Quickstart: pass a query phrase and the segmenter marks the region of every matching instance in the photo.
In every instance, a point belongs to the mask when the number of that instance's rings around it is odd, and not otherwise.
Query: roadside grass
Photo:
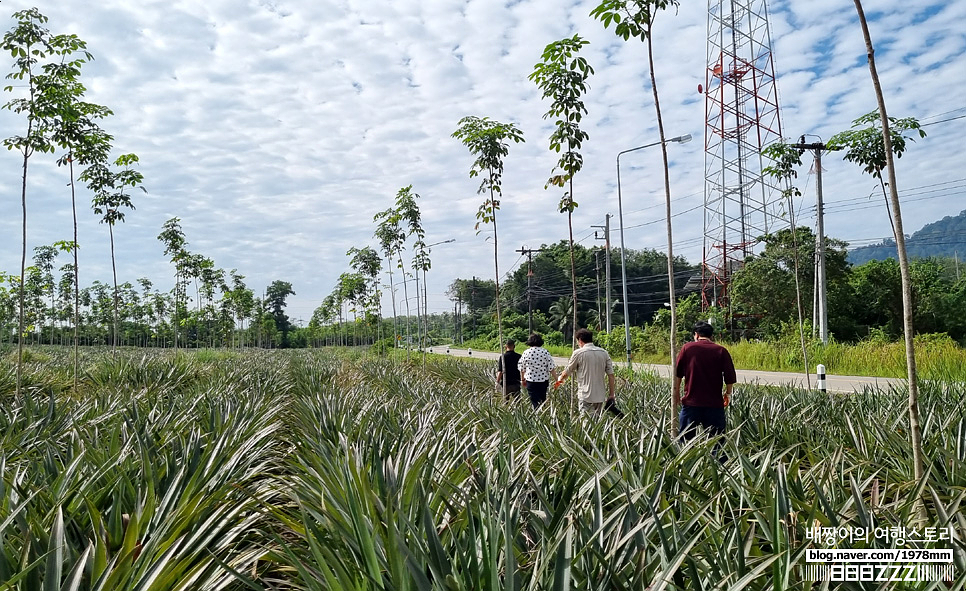
[[[874,389],[848,396],[739,384],[729,411],[730,431],[718,453],[715,441],[699,438],[685,445],[668,437],[670,384],[649,374],[637,374],[620,381],[618,396],[625,419],[583,417],[562,389],[535,413],[525,400],[502,403],[492,386],[491,364],[443,357],[370,356],[360,351],[251,351],[210,354],[125,350],[116,360],[102,351],[85,351],[80,391],[71,392],[70,355],[44,349],[45,362],[30,363],[22,396],[16,396],[8,358],[0,366],[0,589],[42,590],[295,589],[321,590],[541,589],[963,589],[966,585],[964,549],[966,481],[966,386],[955,380],[923,382],[921,406],[927,477],[913,482],[903,391]],[[957,539],[931,545],[955,550],[956,579],[948,583],[813,583],[801,571],[814,527],[952,527]],[[891,547],[886,539],[837,547]],[[925,498],[925,517],[914,509]]]

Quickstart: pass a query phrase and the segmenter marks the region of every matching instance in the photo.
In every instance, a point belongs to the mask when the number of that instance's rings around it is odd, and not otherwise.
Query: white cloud
[[[398,188],[411,184],[419,195],[429,242],[453,238],[458,242],[434,248],[430,287],[432,309],[451,308],[442,293],[455,277],[492,275],[492,245],[474,231],[478,181],[467,177],[473,158],[451,134],[462,115],[487,116],[519,125],[527,143],[511,146],[506,162],[503,207],[500,213],[501,271],[511,271],[521,245],[535,246],[567,237],[566,216],[555,212],[561,191],[542,188],[557,158],[546,147],[552,123],[542,118],[548,106],[528,77],[547,43],[576,33],[591,41],[584,53],[595,70],[586,99],[584,167],[575,180],[574,236],[594,245],[592,227],[616,212],[616,153],[658,139],[644,43],[621,40],[588,16],[595,2],[560,0],[384,0],[213,2],[104,0],[80,10],[65,0],[51,0],[44,8],[53,31],[77,33],[97,58],[83,72],[89,100],[110,106],[116,114],[104,123],[120,152],[138,152],[149,195],[136,195],[137,208],[117,230],[119,272],[123,281],[147,275],[163,289],[171,272],[156,237],[165,219],[180,217],[192,250],[213,258],[219,267],[238,269],[256,291],[278,278],[294,283],[291,315],[306,320],[348,264],[347,248],[374,244],[372,215],[391,205]],[[826,139],[875,107],[863,44],[853,5],[825,0],[804,3],[785,0],[769,5],[785,135],[817,134]],[[910,6],[891,0],[865,2],[890,115],[919,117],[926,123],[963,114],[966,0]],[[706,74],[706,9],[699,2],[662,15],[655,28],[656,69],[667,135],[693,134],[691,144],[669,146],[677,253],[697,262],[701,256],[703,171],[704,97],[696,93]],[[628,247],[665,249],[660,149],[653,147],[621,160]],[[40,154],[32,159],[28,193],[29,247],[70,237],[68,174]],[[964,118],[928,126],[929,137],[916,143],[899,162],[901,190],[963,178],[960,145]],[[20,164],[16,151],[0,157],[1,270],[19,269]],[[106,230],[89,211],[89,195],[79,190],[82,281],[110,278]],[[881,208],[839,212],[830,205],[827,232],[844,240],[887,236],[889,223]],[[825,159],[826,200],[832,202],[870,194],[876,183],[834,154]],[[907,231],[960,209],[958,195],[907,202],[905,211]],[[22,121],[7,111],[0,114],[4,138],[21,131]],[[802,172],[804,217],[808,216],[813,181]],[[28,6],[3,4],[11,12]]]

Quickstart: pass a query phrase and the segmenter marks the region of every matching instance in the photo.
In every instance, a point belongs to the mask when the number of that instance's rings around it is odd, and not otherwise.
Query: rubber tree
[[[391,242],[392,246],[390,250],[394,252],[396,257],[396,267],[401,269],[406,312],[406,328],[407,342],[411,343],[411,335],[410,312],[406,274],[406,268],[401,256],[405,241],[409,236],[402,223],[406,222],[400,209],[400,204],[416,199],[412,196],[412,185],[398,189],[395,206],[377,214],[373,220],[381,222],[377,234],[384,233],[385,239]],[[407,346],[407,359],[411,356]]]
[[[173,308],[171,316],[174,349],[177,350],[181,312],[183,308],[183,300],[186,300],[186,263],[191,254],[186,250],[187,242],[180,224],[180,218],[175,217],[168,220],[164,223],[158,238],[165,246],[164,254],[169,257],[175,268],[175,282],[173,292]]]
[[[373,221],[378,222],[374,236],[378,240],[381,251],[386,258],[390,284],[390,293],[393,317],[393,346],[395,347],[398,341],[399,333],[397,322],[397,312],[393,271],[393,259],[399,255],[406,236],[400,225],[401,217],[395,209],[391,207],[375,215]]]
[[[679,5],[678,0],[605,0],[591,11],[591,16],[601,21],[605,28],[615,24],[615,33],[626,41],[632,37],[639,39],[646,43],[651,86],[653,97],[663,163],[665,198],[667,245],[668,289],[670,308],[670,361],[672,378],[676,372],[677,334],[677,315],[674,279],[672,230],[671,219],[671,196],[667,147],[654,64],[653,39],[653,27],[656,16],[662,11]],[[676,438],[679,429],[678,402],[672,395],[671,406],[671,435]]]
[[[397,195],[396,210],[399,214],[401,222],[405,223],[407,238],[416,237],[413,245],[414,257],[410,265],[415,283],[417,310],[417,339],[422,349],[423,343],[424,318],[420,310],[419,265],[424,262],[426,246],[425,241],[425,231],[422,226],[421,213],[415,201],[421,197],[411,190],[411,185]]]
[[[497,216],[502,196],[502,176],[504,169],[504,158],[508,155],[510,142],[519,143],[524,141],[523,133],[513,123],[503,123],[484,117],[468,116],[461,119],[451,137],[458,138],[475,158],[469,173],[470,178],[480,176],[481,182],[477,190],[477,195],[487,195],[477,211],[475,229],[479,235],[481,225],[493,224],[493,232],[495,283],[495,304],[498,329],[499,351],[503,350],[503,345],[498,254],[498,239]]]
[[[794,210],[794,199],[801,196],[801,191],[791,183],[797,176],[797,167],[802,165],[801,157],[802,153],[799,149],[795,149],[785,142],[775,142],[763,150],[763,155],[770,159],[773,163],[764,168],[763,173],[777,180],[783,188],[782,195],[787,205],[787,210],[793,243],[794,261],[794,273],[799,339],[803,355],[804,373],[807,386],[810,390],[810,380],[808,354],[804,333],[804,314],[801,294],[800,271],[798,252],[797,225]]]
[[[125,221],[125,209],[136,209],[128,189],[137,188],[147,192],[143,185],[143,174],[131,167],[139,162],[137,154],[125,154],[118,157],[113,163],[118,169],[114,170],[102,163],[95,163],[83,171],[80,177],[93,192],[92,207],[94,213],[101,216],[101,222],[108,225],[109,233],[113,283],[114,288],[113,301],[113,324],[112,353],[116,354],[118,335],[118,285],[116,267],[115,243],[113,230],[116,223]]]
[[[6,78],[14,82],[4,87],[5,92],[17,92],[19,96],[5,103],[3,107],[23,116],[26,121],[26,128],[23,135],[15,135],[4,139],[3,144],[10,150],[18,150],[22,156],[21,195],[22,224],[21,267],[18,286],[20,309],[18,324],[18,346],[16,376],[16,393],[20,393],[22,382],[24,323],[23,313],[24,307],[23,291],[27,253],[27,185],[29,160],[34,153],[53,153],[56,145],[52,138],[51,119],[59,105],[50,101],[49,89],[69,82],[59,76],[74,75],[79,72],[79,65],[91,57],[84,42],[75,35],[53,35],[46,26],[48,19],[36,7],[14,13],[15,26],[4,34],[0,49],[13,57],[13,66]],[[72,64],[75,68],[58,68],[63,63]]]
[[[361,249],[353,247],[346,254],[351,257],[350,265],[354,271],[365,279],[362,303],[368,320],[370,316],[374,316],[377,324],[382,321],[379,313],[380,293],[378,286],[378,276],[382,266],[380,255],[375,249],[367,246]]]
[[[87,89],[80,81],[81,67],[87,60],[79,59],[49,64],[44,67],[43,82],[43,91],[39,98],[50,130],[52,142],[64,152],[57,160],[58,167],[67,167],[71,204],[73,234],[72,245],[79,245],[76,199],[75,164],[82,167],[107,164],[113,137],[100,128],[98,121],[112,114],[111,110],[106,107],[82,100]],[[79,322],[79,249],[71,248],[75,276],[74,299],[74,332],[73,355],[75,376],[78,372]]]
[[[828,142],[829,149],[844,149],[843,159],[857,164],[867,173],[883,182],[882,173],[886,172],[891,214],[899,264],[902,291],[903,328],[907,369],[908,389],[908,411],[915,480],[919,481],[923,477],[925,461],[923,455],[918,393],[918,383],[914,344],[914,319],[912,278],[905,241],[895,170],[894,157],[901,157],[907,146],[907,140],[915,140],[904,135],[907,131],[925,138],[925,133],[914,118],[899,119],[887,116],[883,96],[874,65],[874,52],[860,2],[856,1],[867,46],[869,63],[878,102],[878,110],[867,114],[853,121],[852,129],[834,135]]]
[[[544,115],[544,119],[555,118],[555,128],[550,137],[550,149],[556,153],[562,153],[544,188],[553,186],[567,189],[558,204],[558,210],[568,215],[568,224],[571,270],[573,332],[572,345],[576,347],[577,314],[578,310],[576,269],[574,250],[572,214],[578,205],[573,196],[573,177],[582,167],[582,155],[577,151],[589,136],[579,126],[582,116],[588,112],[581,97],[588,89],[587,80],[595,72],[585,59],[576,55],[589,42],[575,35],[549,44],[544,49],[541,62],[535,65],[529,77],[542,91],[542,98],[551,100],[551,107]]]
[[[53,273],[56,257],[59,251],[55,246],[46,245],[33,248],[34,252],[33,262],[38,271],[41,282],[40,286],[45,297],[50,301],[49,311],[44,312],[45,320],[49,320],[50,326],[49,344],[54,345],[54,324],[56,315],[55,304],[55,282]]]

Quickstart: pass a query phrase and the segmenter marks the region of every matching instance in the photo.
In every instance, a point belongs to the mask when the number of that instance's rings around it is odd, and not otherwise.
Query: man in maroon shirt
[[[694,341],[684,345],[678,354],[673,385],[673,396],[680,409],[680,436],[686,440],[694,436],[699,425],[707,430],[709,435],[722,435],[726,429],[725,408],[729,403],[733,387],[737,380],[732,358],[726,349],[712,341],[713,327],[707,322],[699,321],[694,326]],[[682,378],[685,383],[685,393],[681,398],[680,391]]]

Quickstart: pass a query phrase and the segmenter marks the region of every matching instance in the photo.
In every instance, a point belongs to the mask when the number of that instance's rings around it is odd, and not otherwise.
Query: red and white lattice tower
[[[761,153],[763,148],[782,137],[777,90],[771,47],[771,37],[765,0],[709,0],[705,102],[706,117],[705,140],[704,246],[702,280],[703,305],[729,308],[729,282],[732,274],[752,251],[757,238],[789,224],[782,216],[780,187],[762,172],[766,164]]]

